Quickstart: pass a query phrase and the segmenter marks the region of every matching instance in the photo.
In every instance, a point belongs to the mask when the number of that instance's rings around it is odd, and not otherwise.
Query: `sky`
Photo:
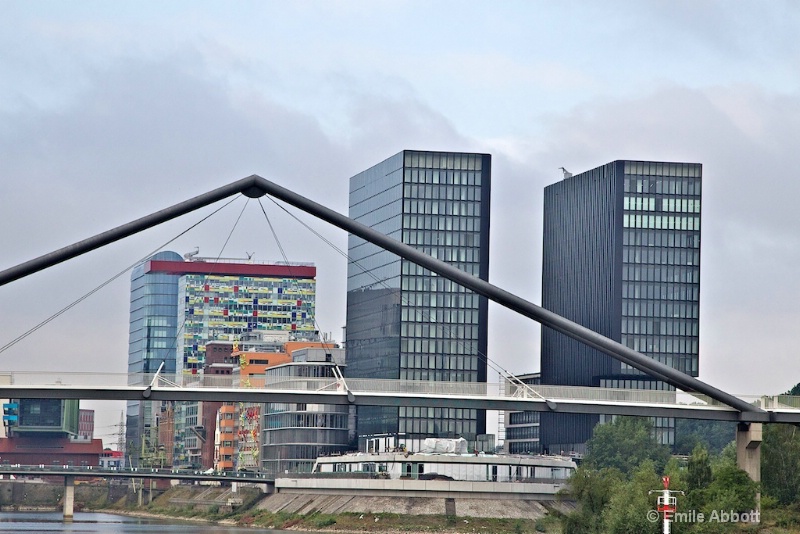
[[[797,214],[800,123],[800,4],[788,1],[509,1],[505,2],[449,1],[67,2],[0,2],[0,271],[255,173],[346,215],[349,177],[405,149],[484,152],[493,155],[490,282],[537,304],[541,302],[542,196],[544,187],[561,179],[560,166],[576,174],[617,159],[703,163],[701,274],[700,379],[734,394],[778,394],[799,382],[800,221]],[[240,198],[186,233],[220,203],[0,288],[0,348],[6,345],[115,276],[114,281],[0,353],[0,371],[125,373],[127,367],[129,267],[157,250],[200,251],[201,256],[313,262],[318,267],[317,318],[320,329],[340,341],[345,320],[346,259],[265,197],[268,224],[257,201]],[[540,326],[492,303],[489,320],[489,359],[514,374],[538,370]],[[124,403],[82,403],[96,410],[96,434],[113,443]],[[291,212],[340,249],[346,251],[346,233],[291,208]]]

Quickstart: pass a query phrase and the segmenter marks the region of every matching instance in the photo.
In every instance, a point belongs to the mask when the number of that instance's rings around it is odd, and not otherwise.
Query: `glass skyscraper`
[[[361,378],[470,382],[487,382],[487,299],[351,234],[349,238],[346,337],[348,377]],[[350,217],[387,235],[488,281],[491,166],[491,156],[486,154],[430,152],[405,150],[350,179]],[[365,449],[367,439],[383,437],[408,447],[427,437],[463,437],[471,441],[487,430],[484,410],[423,407],[359,407],[357,425],[360,448]]]
[[[542,306],[691,376],[698,377],[701,201],[702,168],[700,164],[618,160],[553,184],[545,188]],[[541,352],[541,383],[547,384],[644,389],[669,389],[668,385],[564,335],[543,326]],[[600,417],[591,415],[541,414],[541,440],[544,448],[554,453],[563,450],[580,452]],[[674,420],[657,417],[655,424],[658,441],[667,444],[674,443]]]
[[[155,373],[163,361],[164,365],[162,372],[167,375],[174,375],[176,368],[175,345],[176,347],[178,304],[178,274],[146,271],[147,261],[134,267],[131,277],[128,371],[130,381],[141,380],[140,376]],[[126,418],[126,449],[133,464],[137,466],[143,438],[151,435],[151,430],[156,428],[155,402],[127,401]],[[161,261],[183,262],[182,256],[174,252],[160,252],[149,259]]]

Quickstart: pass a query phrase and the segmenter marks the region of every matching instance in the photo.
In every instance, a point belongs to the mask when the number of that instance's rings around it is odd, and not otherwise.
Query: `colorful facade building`
[[[136,267],[132,273],[129,366],[132,381],[148,381],[161,366],[163,375],[179,382],[201,378],[206,367],[207,345],[214,341],[234,342],[268,333],[283,332],[299,340],[316,338],[315,313],[316,269],[312,264],[258,263],[248,260],[199,258],[190,253],[182,257],[173,252],[162,252]],[[217,408],[208,410],[205,418],[201,403],[175,403],[169,411],[174,426],[173,464],[177,467],[199,467],[211,457]],[[150,402],[132,401],[128,403],[126,434],[128,453],[135,466],[143,450],[145,438],[162,432],[158,419],[169,412],[165,406]],[[223,368],[211,362],[209,373],[221,373]]]

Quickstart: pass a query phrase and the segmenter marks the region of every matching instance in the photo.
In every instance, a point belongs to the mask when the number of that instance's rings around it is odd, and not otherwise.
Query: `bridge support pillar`
[[[71,522],[74,518],[74,504],[75,478],[72,476],[64,476],[64,483],[63,510],[63,520],[66,522]]]
[[[761,479],[761,454],[762,432],[762,423],[740,423],[737,425],[736,438],[737,460],[737,466],[748,474],[753,481],[760,483]],[[756,505],[760,510],[760,491],[756,496]]]

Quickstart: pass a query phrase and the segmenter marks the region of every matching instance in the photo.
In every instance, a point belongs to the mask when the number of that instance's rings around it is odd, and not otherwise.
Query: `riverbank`
[[[570,510],[555,502],[545,515],[536,519],[492,517],[476,517],[463,514],[449,515],[438,513],[424,513],[425,509],[434,510],[439,504],[418,502],[416,506],[401,512],[366,510],[362,512],[343,511],[336,513],[326,513],[321,505],[333,496],[317,496],[318,500],[308,499],[315,504],[291,511],[278,505],[280,494],[266,495],[258,493],[247,496],[242,492],[243,505],[226,512],[218,504],[208,504],[218,498],[220,504],[227,495],[223,487],[213,490],[183,486],[168,491],[148,505],[121,510],[115,509],[104,510],[110,513],[147,514],[142,517],[217,523],[223,525],[289,531],[321,532],[343,534],[361,534],[373,532],[396,534],[431,533],[454,534],[505,534],[534,533],[561,534],[560,515]],[[756,534],[800,534],[800,508],[764,509],[761,525],[726,525],[726,532]],[[351,507],[366,507],[380,503],[375,498],[359,497],[351,501]],[[498,516],[508,513],[506,501],[489,501]],[[409,506],[407,499],[393,499],[392,506],[401,507]],[[198,504],[178,504],[193,500]],[[460,510],[468,510],[462,501]],[[335,506],[330,499],[328,505]]]
[[[121,493],[116,486],[100,485],[94,488],[82,485],[75,501],[81,503],[82,510],[153,519],[288,531],[322,532],[344,534],[360,534],[371,532],[398,534],[429,533],[456,534],[474,534],[561,533],[560,514],[570,512],[567,503],[539,503],[531,508],[546,506],[545,513],[528,511],[537,514],[535,518],[501,517],[514,512],[508,501],[482,501],[483,514],[494,512],[497,517],[478,517],[471,515],[467,500],[462,499],[455,503],[456,515],[440,513],[444,506],[440,499],[426,501],[421,498],[383,498],[364,496],[305,495],[301,501],[297,495],[264,494],[257,488],[242,488],[233,495],[231,488],[202,486],[176,486],[160,491],[153,491],[152,503],[146,491],[143,496],[127,488]],[[44,511],[60,510],[59,499],[63,486],[43,484],[19,484],[12,494],[20,500],[6,503],[7,510],[27,510]],[[763,510],[762,524],[733,527],[729,532],[771,534],[800,534],[800,507]],[[117,498],[113,502],[106,497]]]
[[[368,532],[379,532],[389,534],[438,533],[449,534],[502,534],[542,532],[555,534],[562,532],[555,521],[540,521],[476,518],[463,518],[432,516],[411,516],[396,514],[312,514],[305,516],[290,514],[243,514],[239,517],[222,519],[176,517],[170,514],[156,513],[143,510],[123,510],[114,508],[97,511],[99,512],[151,519],[176,520],[190,522],[265,529],[281,532],[308,531],[324,533],[351,534],[362,534]]]
[[[150,518],[183,520],[197,522],[214,522],[222,525],[264,528],[276,530],[332,532],[342,534],[354,534],[372,532],[472,534],[478,533],[505,534],[528,532],[540,532],[559,533],[558,519],[538,509],[536,518],[474,517],[466,514],[452,515],[430,512],[437,509],[444,510],[444,503],[425,502],[423,498],[380,500],[366,496],[347,499],[346,507],[340,498],[336,507],[331,496],[307,496],[302,505],[295,497],[288,499],[277,494],[267,495],[245,488],[236,493],[242,504],[231,509],[226,506],[231,494],[230,489],[193,486],[176,486],[155,497],[152,502],[141,506],[136,505],[137,500],[129,498],[98,511]],[[490,502],[500,516],[506,503]],[[468,510],[467,502],[460,502],[462,510]],[[326,513],[324,509],[336,509],[337,513]],[[385,511],[393,506],[397,511]]]

